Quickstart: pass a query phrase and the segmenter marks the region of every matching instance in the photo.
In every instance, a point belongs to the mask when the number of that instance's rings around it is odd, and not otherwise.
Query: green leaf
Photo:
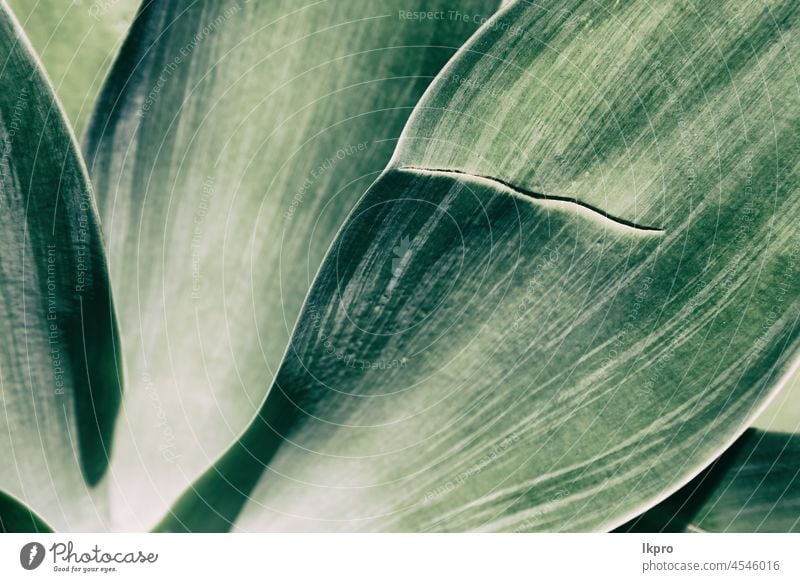
[[[800,502],[800,469],[796,460],[800,457],[800,437],[793,434],[764,432],[750,429],[736,443],[709,467],[674,495],[619,529],[625,532],[800,532],[800,518],[797,513]]]
[[[38,516],[31,510],[15,499],[0,491],[0,533],[51,533],[52,529]]]
[[[151,527],[189,484],[240,435],[258,409],[278,367],[310,280],[345,216],[389,160],[404,123],[429,81],[479,24],[460,20],[406,20],[398,14],[426,8],[427,1],[285,2],[226,1],[151,3],[140,12],[103,92],[87,136],[86,151],[108,242],[115,297],[119,307],[129,389],[113,459],[115,521],[120,528]],[[488,14],[495,2],[445,2],[476,14]]]
[[[60,530],[102,529],[105,511],[102,491],[91,489],[99,482],[107,466],[113,427],[121,396],[116,353],[116,329],[102,242],[88,180],[73,137],[19,26],[4,6],[0,7],[0,138],[0,203],[3,209],[0,245],[1,333],[5,340],[0,356],[0,395],[3,413],[0,417],[0,490],[24,502]]]
[[[774,399],[754,422],[752,427],[766,431],[779,431],[793,433],[800,433],[800,417],[798,413],[800,409],[800,372],[795,372]]]
[[[9,0],[9,4],[22,24],[23,28],[43,62],[44,67],[55,88],[55,92],[63,104],[67,117],[72,123],[76,133],[81,135],[103,81],[139,4],[138,0]]]
[[[798,92],[793,70],[800,50],[799,5],[787,0],[764,8],[733,2],[516,2],[485,25],[440,74],[411,118],[389,170],[371,187],[342,228],[315,281],[273,387],[249,430],[181,499],[159,529],[318,530],[607,530],[618,526],[687,483],[739,436],[770,392],[784,380],[799,346],[800,293],[797,183]]]

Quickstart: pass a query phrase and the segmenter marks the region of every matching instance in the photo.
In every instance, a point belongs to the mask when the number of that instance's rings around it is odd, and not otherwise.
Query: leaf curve
[[[631,2],[513,3],[485,26],[444,69],[414,112],[390,167],[357,205],[317,276],[274,386],[248,431],[182,498],[160,529],[319,530],[588,530],[613,528],[685,484],[733,442],[772,391],[796,368],[800,295],[795,227],[800,207],[796,148],[798,97],[796,77],[798,6],[775,1],[765,13],[730,2],[653,5]],[[557,208],[504,191],[497,183],[584,203],[626,221],[663,229],[663,234],[621,232],[602,218],[586,216],[576,205]],[[719,30],[720,13],[734,16]]]
[[[0,491],[0,533],[52,533],[52,529],[38,516],[31,510],[15,499]]]
[[[9,4],[43,62],[44,67],[51,80],[77,135],[81,135],[91,112],[91,108],[115,54],[136,11],[138,0],[124,0],[81,2],[58,0],[9,0]]]

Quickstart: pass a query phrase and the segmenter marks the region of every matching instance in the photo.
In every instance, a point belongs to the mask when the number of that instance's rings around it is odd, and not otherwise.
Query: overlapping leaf
[[[237,438],[257,410],[271,382],[306,292],[325,250],[353,204],[386,165],[409,113],[434,75],[479,24],[480,19],[414,19],[412,12],[428,9],[428,2],[239,1],[149,2],[140,13],[103,92],[87,138],[86,151],[110,248],[110,264],[120,315],[129,387],[113,462],[115,516],[120,528],[152,526],[178,494]],[[470,14],[488,16],[496,2],[444,2],[438,9],[458,8]]]
[[[648,2],[516,2],[489,23],[444,70],[416,110],[390,168],[367,193],[344,226],[315,281],[284,362],[261,411],[241,440],[183,496],[161,529],[322,530],[585,530],[613,528],[685,484],[737,438],[771,390],[783,383],[798,349],[799,278],[797,117],[798,5],[788,0],[748,6],[721,1],[656,4]]]
[[[72,136],[50,88],[16,22],[3,4],[0,8],[0,198],[2,225],[0,239],[0,326],[4,344],[0,357],[0,490],[44,516],[55,528],[73,530],[106,528],[107,512],[102,493],[93,489],[104,475],[121,391],[116,354],[116,331],[103,247],[94,206],[85,171]]]
[[[784,433],[768,433],[749,429],[738,441],[706,470],[671,497],[621,528],[621,531],[644,532],[800,532],[800,436]]]

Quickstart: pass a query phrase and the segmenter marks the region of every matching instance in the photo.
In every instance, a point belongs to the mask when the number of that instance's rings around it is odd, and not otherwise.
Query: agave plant
[[[135,13],[130,1],[36,8],[17,0],[0,9],[0,95],[3,349],[0,353],[0,518],[5,531],[639,531],[797,531],[800,527],[798,380],[791,381],[800,348],[799,119],[800,5],[791,0],[683,2],[374,1],[145,0]],[[130,29],[118,48],[120,24],[131,18]],[[69,121],[84,131],[80,150]],[[772,410],[758,415],[785,384]]]

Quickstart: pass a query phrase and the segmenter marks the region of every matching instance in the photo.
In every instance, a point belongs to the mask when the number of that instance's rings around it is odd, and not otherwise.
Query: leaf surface
[[[257,417],[242,437],[183,497],[159,528],[167,530],[402,530],[576,531],[613,529],[687,483],[734,441],[795,365],[800,307],[797,117],[798,4],[787,1],[742,7],[739,2],[652,2],[514,2],[483,27],[440,74],[412,115],[391,165],[360,202],[340,232],[315,281],[276,380]]]

